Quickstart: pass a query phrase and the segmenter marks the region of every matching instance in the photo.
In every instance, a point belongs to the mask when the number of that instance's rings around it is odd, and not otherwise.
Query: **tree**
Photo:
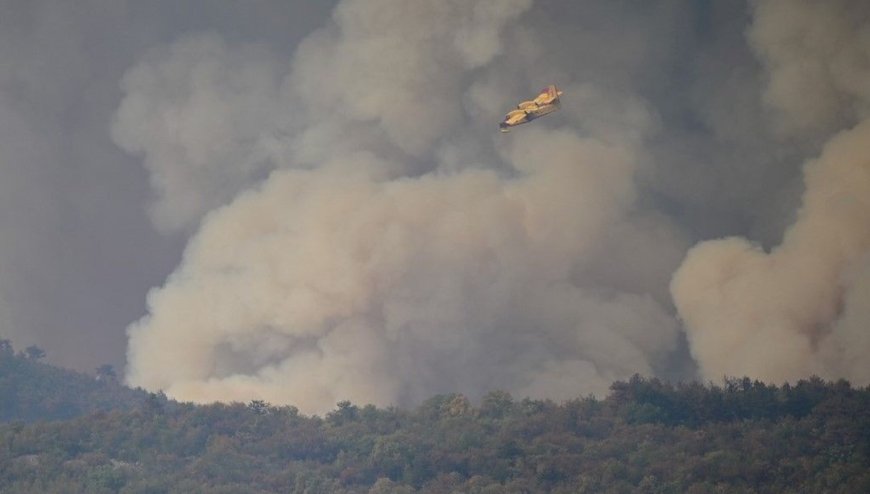
[[[11,341],[8,339],[0,339],[0,354],[12,354],[14,351]]]
[[[166,403],[167,399],[166,395],[161,391],[157,393],[148,393],[142,405],[142,409],[149,415],[160,415],[164,413],[164,404]]]
[[[117,375],[115,371],[113,366],[109,364],[104,364],[96,368],[96,376],[97,380],[102,381],[106,381],[113,382],[117,381]]]
[[[359,408],[346,399],[337,403],[337,409],[334,411],[327,414],[327,420],[331,425],[339,426],[349,422],[355,421],[358,417],[359,413]]]
[[[480,411],[481,415],[499,419],[507,416],[513,411],[514,403],[513,398],[508,392],[501,390],[496,390],[490,392],[483,396]]]
[[[36,361],[41,359],[45,357],[45,351],[36,345],[32,345],[25,348],[25,354],[28,359]]]
[[[368,494],[411,494],[414,490],[409,486],[397,483],[385,477],[382,477],[377,480],[368,491]]]
[[[264,415],[268,413],[271,405],[263,400],[253,400],[246,406],[257,415]]]

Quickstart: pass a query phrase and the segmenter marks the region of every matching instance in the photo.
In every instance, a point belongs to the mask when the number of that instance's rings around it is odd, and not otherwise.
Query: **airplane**
[[[553,112],[559,109],[560,105],[560,101],[559,97],[564,93],[554,85],[550,85],[541,91],[533,100],[521,102],[516,109],[509,112],[499,126],[501,132],[508,132],[511,127],[527,123],[535,119]]]

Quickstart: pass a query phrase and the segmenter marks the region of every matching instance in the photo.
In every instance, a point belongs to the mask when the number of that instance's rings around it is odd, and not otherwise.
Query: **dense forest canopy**
[[[16,352],[9,340],[0,339],[0,422],[17,420],[27,422],[39,420],[63,420],[102,410],[130,410],[141,404],[149,394],[142,390],[133,390],[120,384],[112,366],[104,365],[96,369],[96,376],[89,375],[55,367],[41,362],[46,353],[36,345]]]
[[[0,482],[1,492],[102,492],[141,493],[196,492],[400,493],[663,492],[870,492],[870,389],[855,389],[847,381],[827,382],[815,377],[779,387],[746,378],[727,378],[721,385],[693,383],[673,384],[639,376],[613,384],[607,398],[581,397],[561,403],[516,398],[503,391],[492,391],[476,405],[460,394],[437,395],[411,410],[358,405],[344,400],[325,416],[305,416],[292,406],[273,406],[263,401],[205,405],[175,402],[160,395],[125,388],[116,382],[52,368],[21,353],[0,354],[0,395],[4,424],[0,425]]]

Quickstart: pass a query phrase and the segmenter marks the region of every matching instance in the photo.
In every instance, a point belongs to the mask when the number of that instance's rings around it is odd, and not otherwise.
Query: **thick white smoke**
[[[180,41],[131,71],[126,78],[127,97],[116,121],[115,137],[129,149],[143,153],[163,197],[157,208],[171,227],[175,196],[193,190],[192,204],[180,210],[177,225],[193,220],[222,200],[215,190],[243,189],[259,173],[249,165],[259,145],[272,172],[261,184],[205,216],[176,273],[149,295],[149,315],[130,327],[128,382],[184,399],[202,401],[258,398],[293,403],[307,411],[325,411],[342,399],[383,404],[410,404],[437,392],[459,391],[475,395],[496,388],[558,399],[590,392],[604,393],[610,382],[637,372],[651,374],[678,345],[678,328],[663,289],[685,246],[684,236],[665,216],[637,211],[636,175],[642,136],[654,126],[641,101],[624,97],[620,116],[608,115],[599,103],[598,119],[568,104],[561,118],[588,130],[588,137],[558,125],[559,116],[505,137],[491,132],[511,96],[495,96],[510,60],[505,55],[509,29],[530,6],[530,1],[453,1],[347,0],[336,7],[331,24],[302,42],[286,78],[248,58],[229,50],[214,38]],[[210,124],[197,116],[196,102],[215,93],[225,100],[219,117],[242,124]],[[236,66],[254,72],[220,92],[210,76]],[[246,104],[272,100],[262,120],[247,118]],[[171,122],[191,122],[191,133],[160,130],[168,114]],[[580,95],[607,94],[590,83],[577,88]],[[189,67],[210,59],[203,80]],[[191,180],[201,171],[208,178],[201,184]]]
[[[804,166],[805,191],[796,221],[786,232],[780,245],[768,252],[740,237],[705,242],[692,249],[670,285],[679,312],[685,322],[692,351],[704,375],[714,379],[724,375],[747,375],[772,380],[793,380],[813,373],[829,377],[845,377],[863,385],[870,382],[870,367],[863,358],[870,349],[866,316],[869,306],[867,256],[870,249],[870,124],[867,112],[870,94],[870,4],[858,1],[813,2],[800,0],[756,1],[749,37],[769,74],[765,99],[775,112],[776,123],[784,136],[818,136],[848,126],[825,144],[819,155]]]
[[[261,45],[229,46],[215,33],[194,35],[153,51],[126,75],[121,83],[126,94],[111,130],[116,143],[129,152],[143,156],[157,196],[150,212],[157,227],[164,231],[195,228],[203,214],[229,201],[241,190],[262,179],[270,168],[285,166],[290,159],[296,164],[317,164],[337,149],[358,149],[362,144],[345,136],[353,132],[369,146],[386,136],[390,145],[419,156],[461,116],[460,80],[466,72],[499,55],[501,27],[528,7],[529,0],[459,5],[455,2],[404,3],[344,1],[334,11],[332,24],[309,37],[297,50],[292,77],[287,78],[287,65]],[[289,137],[302,130],[296,147]],[[374,132],[357,127],[377,127]]]
[[[257,180],[257,173],[267,169],[270,143],[266,130],[272,128],[280,110],[279,86],[282,66],[265,48],[254,45],[231,49],[215,34],[189,37],[164,48],[152,50],[147,59],[128,72],[121,83],[126,95],[116,115],[112,131],[115,142],[129,153],[142,154],[157,196],[150,212],[156,227],[166,231],[195,227],[201,216],[211,209],[227,202],[241,189]]]
[[[606,228],[632,199],[630,155],[565,132],[531,133],[516,144],[511,156],[523,175],[506,181],[490,171],[467,171],[450,175],[388,181],[383,164],[372,155],[347,156],[312,171],[277,172],[260,191],[248,193],[210,217],[189,247],[183,265],[166,286],[150,296],[151,316],[131,331],[131,382],[188,399],[209,400],[258,396],[278,402],[293,402],[312,410],[326,410],[342,397],[386,403],[419,398],[440,390],[460,389],[473,393],[497,387],[528,387],[530,394],[563,396],[590,391],[603,392],[612,379],[651,370],[649,358],[673,348],[677,328],[668,314],[650,296],[600,293],[577,286],[572,278]],[[545,151],[528,152],[536,141],[546,143]],[[567,369],[584,368],[580,375]]]

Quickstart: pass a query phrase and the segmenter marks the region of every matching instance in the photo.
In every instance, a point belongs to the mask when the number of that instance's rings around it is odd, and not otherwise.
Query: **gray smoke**
[[[785,233],[780,244],[768,252],[744,238],[735,237],[705,242],[693,248],[676,274],[671,287],[679,313],[685,321],[692,352],[705,376],[746,374],[769,380],[792,380],[812,374],[850,379],[861,385],[870,382],[870,368],[864,358],[870,346],[865,316],[869,308],[867,258],[870,248],[870,106],[870,6],[864,2],[771,1],[754,3],[754,21],[748,36],[768,72],[764,100],[770,106],[777,130],[783,135],[800,137],[833,135],[803,169],[804,192],[796,220]]]
[[[279,90],[278,116],[265,112],[260,133],[248,142],[273,139],[272,173],[262,184],[208,215],[187,249],[183,263],[166,284],[149,295],[150,315],[130,327],[129,383],[196,401],[257,398],[295,404],[308,411],[325,411],[340,399],[404,405],[441,391],[462,391],[473,396],[501,387],[526,395],[565,398],[591,392],[604,394],[610,382],[638,372],[651,375],[679,345],[678,326],[668,307],[665,283],[687,242],[668,218],[634,209],[639,195],[635,184],[641,141],[656,126],[642,98],[586,81],[560,80],[577,99],[566,103],[562,117],[509,136],[493,136],[492,128],[513,95],[533,91],[531,83],[504,91],[502,74],[518,63],[511,52],[536,58],[531,37],[513,35],[531,2],[344,2],[338,6],[329,25],[303,41]],[[123,109],[168,106],[181,121],[197,115],[198,87],[190,82],[189,61],[213,57],[212,43],[183,40],[127,75],[128,93],[116,124],[116,136],[141,120]],[[238,86],[222,105],[242,109],[260,90]],[[159,135],[144,145],[147,162],[180,135]],[[224,124],[204,125],[198,132],[219,133]],[[229,51],[216,65],[230,64],[238,55]],[[184,94],[191,90],[178,105],[162,96]],[[154,167],[161,183],[173,179]],[[141,75],[150,72],[164,74],[159,81]],[[252,148],[233,147],[248,156]],[[586,137],[571,127],[587,128]]]
[[[859,1],[764,0],[744,2],[593,0],[434,1],[346,0],[339,3],[204,0],[137,2],[94,0],[79,2],[9,0],[0,6],[0,335],[20,347],[39,343],[56,362],[87,370],[103,363],[127,364],[127,381],[183,399],[203,401],[259,398],[321,413],[339,400],[407,405],[439,392],[479,394],[495,388],[555,399],[606,391],[609,383],[637,372],[673,379],[719,379],[723,373],[790,381],[813,373],[867,383],[869,256],[867,224],[868,7]],[[495,129],[504,112],[552,82],[564,90],[562,110],[504,136]]]

